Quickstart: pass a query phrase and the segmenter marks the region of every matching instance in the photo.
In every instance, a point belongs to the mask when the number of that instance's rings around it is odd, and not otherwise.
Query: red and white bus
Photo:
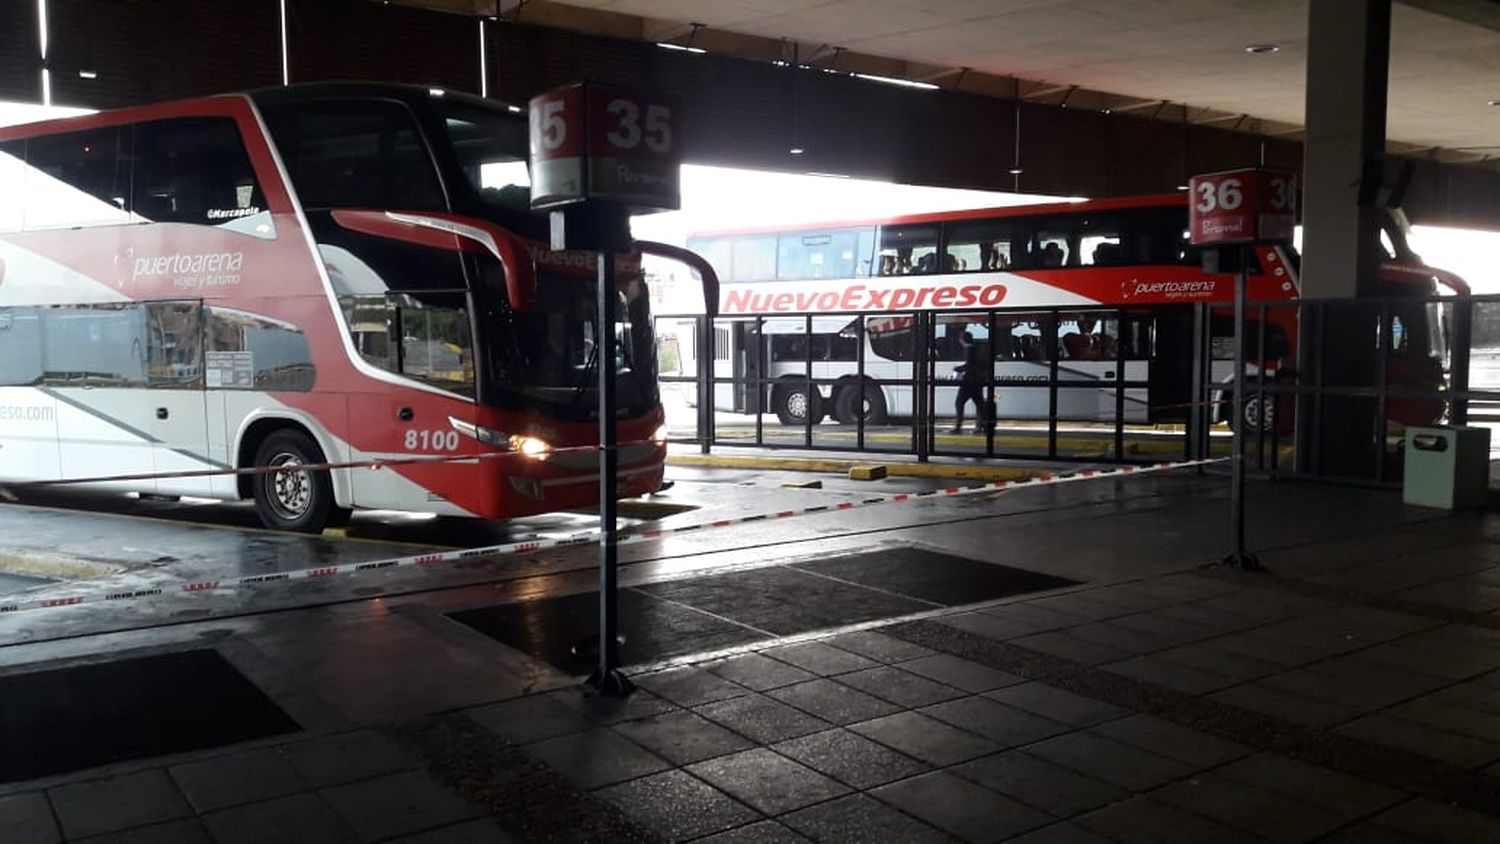
[[[597,498],[596,256],[547,251],[546,217],[529,212],[526,117],[519,109],[438,89],[325,83],[125,109],[0,130],[0,483],[156,475],[94,486],[157,495],[253,499],[266,526],[312,532],[360,507],[414,510],[493,519],[591,505]],[[647,296],[638,251],[621,258],[618,375],[621,497],[652,492],[661,484],[666,443]],[[397,460],[416,456],[456,458],[383,467],[202,474],[206,470]]]
[[[995,382],[1001,386],[998,411],[1002,419],[1114,420],[1118,378],[1135,385],[1125,390],[1124,422],[1151,422],[1181,417],[1191,384],[1192,322],[1188,310],[1167,305],[1232,302],[1234,275],[1204,273],[1199,252],[1187,242],[1187,196],[1181,194],[935,213],[861,222],[694,234],[687,245],[714,265],[721,282],[720,315],[743,318],[717,328],[715,375],[736,380],[715,385],[715,408],[739,413],[774,412],[785,425],[832,417],[842,423],[877,423],[912,412],[911,386],[878,381],[911,379],[914,353],[913,313],[935,310],[934,372],[941,385],[964,355],[958,337],[966,331],[993,350]],[[1442,329],[1414,297],[1434,295],[1440,286],[1467,293],[1462,280],[1423,264],[1406,245],[1404,217],[1390,214],[1384,240],[1389,255],[1380,277],[1385,294],[1413,297],[1412,313],[1398,312],[1397,353],[1409,352],[1417,378],[1437,383],[1442,373],[1429,371]],[[1298,297],[1297,254],[1289,247],[1259,246],[1248,270],[1248,299],[1253,302],[1291,302]],[[1268,311],[1265,347],[1255,368],[1272,372],[1291,361],[1296,341],[1295,308]],[[1232,314],[1215,307],[1211,321],[1212,378],[1222,384],[1232,375]],[[1274,411],[1251,400],[1241,412],[1252,426],[1270,426]],[[1058,389],[1055,407],[1048,390],[1023,387],[1048,381],[1053,363],[1070,386]],[[951,408],[957,387],[938,386],[934,407]],[[1236,419],[1216,396],[1217,414]],[[764,393],[752,386],[760,378],[773,382]]]

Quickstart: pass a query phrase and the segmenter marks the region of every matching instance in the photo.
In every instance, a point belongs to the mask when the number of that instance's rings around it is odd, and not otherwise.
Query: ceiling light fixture
[[[665,42],[657,42],[656,46],[664,49],[695,54],[706,54],[707,50],[703,48]]]
[[[85,79],[96,79],[98,75],[97,72],[90,70],[80,70],[78,73],[79,77]]]
[[[788,150],[789,154],[794,155],[801,155],[805,152],[804,148],[800,147],[793,147]]]
[[[939,86],[933,83],[862,73],[850,73],[853,77],[864,80],[923,90],[937,90]]]
[[[1008,174],[1015,175],[1020,175],[1024,172],[1023,168],[1019,167],[1013,167],[1008,170]]]
[[[1265,55],[1277,53],[1281,50],[1279,45],[1271,43],[1259,43],[1249,45],[1244,48],[1246,52],[1255,55]]]

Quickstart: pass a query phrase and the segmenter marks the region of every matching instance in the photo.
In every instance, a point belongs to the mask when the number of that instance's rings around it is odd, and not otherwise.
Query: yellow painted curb
[[[22,575],[71,580],[105,577],[123,571],[124,567],[86,560],[82,560],[44,553],[30,553],[0,552],[0,570]]]
[[[847,474],[856,467],[870,465],[862,461],[739,455],[668,454],[667,465],[814,472],[837,474]],[[892,462],[883,464],[889,476],[989,480],[1015,480],[1036,477],[1049,474],[1046,470],[1009,467],[923,463]]]
[[[884,479],[888,473],[888,466],[881,464],[862,464],[851,466],[848,476],[851,480],[861,480],[866,481]]]

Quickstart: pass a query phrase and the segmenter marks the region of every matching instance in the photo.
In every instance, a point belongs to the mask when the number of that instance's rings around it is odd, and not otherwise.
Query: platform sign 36
[[[1190,184],[1190,239],[1193,244],[1226,244],[1262,241],[1291,241],[1295,227],[1297,183],[1295,173],[1251,168],[1192,177]]]
[[[680,154],[679,107],[674,99],[586,83],[551,90],[530,100],[529,107],[532,208],[544,209],[588,201],[601,201],[625,205],[636,211],[672,210],[680,207]]]

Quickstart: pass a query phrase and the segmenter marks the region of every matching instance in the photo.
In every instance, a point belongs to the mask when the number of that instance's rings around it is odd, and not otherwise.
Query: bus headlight
[[[514,435],[509,438],[508,445],[511,450],[533,459],[544,459],[552,452],[552,446],[544,440],[535,437],[519,435]]]
[[[652,441],[658,445],[665,445],[669,438],[669,430],[667,424],[661,424],[653,433],[651,437]]]
[[[498,448],[512,448],[511,443],[515,438],[502,432],[449,417],[450,424],[455,430],[480,442]]]

